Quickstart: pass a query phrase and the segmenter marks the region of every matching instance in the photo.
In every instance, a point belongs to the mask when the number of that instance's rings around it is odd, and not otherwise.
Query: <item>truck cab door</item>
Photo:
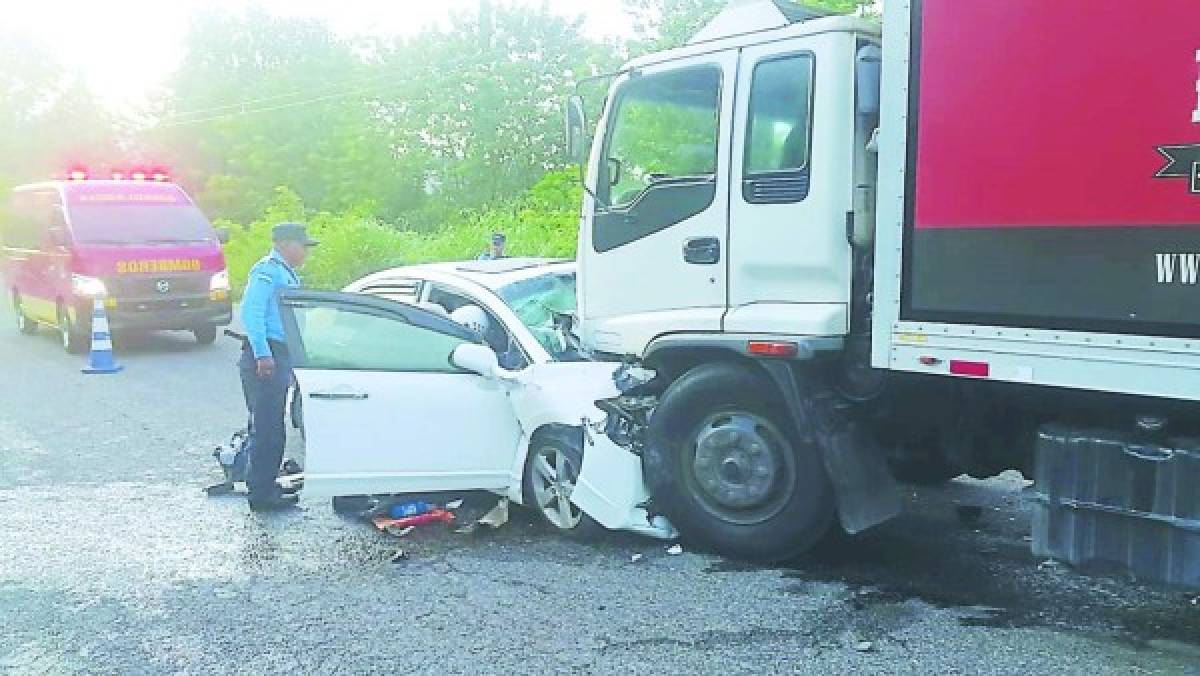
[[[450,357],[458,346],[478,342],[481,338],[449,319],[409,305],[367,295],[310,291],[287,291],[281,299],[281,313],[299,387],[304,396],[305,454],[305,494],[332,496],[473,490],[509,491],[511,470],[520,447],[521,431],[504,383],[455,368]]]
[[[842,335],[847,332],[851,279],[851,249],[847,236],[847,213],[853,210],[854,74],[854,37],[847,33],[827,33],[743,48],[739,68],[732,160],[733,176],[730,200],[729,283],[730,308],[723,325],[726,332],[801,335]]]
[[[653,337],[669,331],[718,331],[726,307],[728,242],[729,160],[737,51],[727,51],[638,68],[615,82],[593,151],[592,178],[597,199],[586,199],[579,243],[580,280],[580,310],[585,341],[602,352],[638,354]]]

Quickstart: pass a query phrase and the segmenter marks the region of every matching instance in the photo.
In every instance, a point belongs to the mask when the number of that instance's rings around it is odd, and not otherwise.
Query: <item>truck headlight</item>
[[[107,290],[103,281],[97,278],[77,274],[72,276],[72,289],[75,296],[94,299],[103,297],[107,295]]]

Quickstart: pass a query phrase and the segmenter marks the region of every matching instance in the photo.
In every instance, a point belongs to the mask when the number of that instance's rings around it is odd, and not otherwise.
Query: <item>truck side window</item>
[[[658,74],[638,76],[627,81],[616,94],[598,182],[601,201],[612,205],[608,211],[637,210],[638,219],[602,218],[595,223],[594,242],[598,251],[608,250],[664,229],[702,212],[710,206],[714,198],[718,148],[721,69],[705,65]],[[661,200],[650,197],[661,190],[666,191]]]
[[[811,54],[797,54],[765,60],[756,65],[752,80],[745,148],[743,194],[748,203],[785,203],[802,201],[808,194],[811,142],[812,87],[814,61]]]

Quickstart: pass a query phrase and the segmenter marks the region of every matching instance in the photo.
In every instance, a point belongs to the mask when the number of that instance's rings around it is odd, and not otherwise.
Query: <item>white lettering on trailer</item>
[[[1156,254],[1158,274],[1158,284],[1169,284],[1173,281],[1174,275],[1174,254]]]
[[[1158,253],[1156,257],[1159,284],[1170,284],[1176,281],[1176,271],[1178,271],[1178,282],[1183,285],[1196,285],[1200,280],[1200,254],[1182,254]]]
[[[1197,284],[1197,274],[1200,269],[1200,257],[1195,254],[1179,254],[1180,266],[1180,284],[1193,285]]]

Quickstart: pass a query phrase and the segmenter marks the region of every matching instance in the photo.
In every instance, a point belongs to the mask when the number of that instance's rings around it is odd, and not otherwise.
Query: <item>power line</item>
[[[212,115],[226,111],[236,111],[244,109],[248,106],[253,106],[312,93],[311,90],[299,90],[231,103],[172,114],[165,122],[171,124],[186,122],[183,118]],[[340,90],[350,86],[381,80],[393,77],[392,73],[382,74],[339,83],[337,86],[326,88],[332,95]]]
[[[355,95],[381,91],[401,86],[402,82],[393,84],[370,87],[297,101],[266,107],[251,109],[247,109],[188,120],[168,121],[158,124],[159,128],[170,128],[184,126],[269,112],[314,104],[326,101],[350,97]]]

